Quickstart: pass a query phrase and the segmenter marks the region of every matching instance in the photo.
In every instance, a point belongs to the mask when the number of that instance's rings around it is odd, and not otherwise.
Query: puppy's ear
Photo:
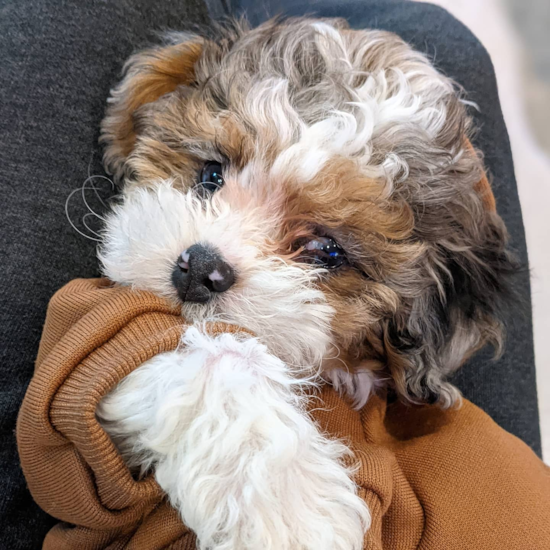
[[[426,243],[428,252],[424,259],[423,277],[431,282],[424,293],[410,300],[402,317],[388,320],[384,327],[384,341],[388,364],[397,392],[402,398],[415,402],[437,402],[444,406],[450,406],[460,399],[459,391],[445,379],[486,343],[493,345],[498,355],[503,347],[503,312],[513,299],[511,280],[519,265],[507,249],[507,231],[496,211],[495,200],[481,162],[468,141],[459,167],[465,171],[456,177],[456,192],[453,196],[443,187],[446,196],[430,205],[424,204],[424,211],[418,214],[416,234]],[[446,185],[453,184],[451,177]]]
[[[101,126],[100,143],[105,144],[104,163],[106,170],[118,180],[122,178],[126,159],[133,150],[136,140],[135,116],[144,105],[154,102],[164,95],[174,91],[178,86],[191,84],[194,79],[194,67],[201,54],[202,48],[201,38],[192,35],[184,35],[184,41],[142,51],[132,56],[126,63],[123,70],[123,81],[111,91],[105,118]]]

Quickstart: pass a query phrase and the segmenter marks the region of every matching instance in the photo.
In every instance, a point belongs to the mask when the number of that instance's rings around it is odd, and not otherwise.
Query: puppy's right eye
[[[303,249],[297,259],[305,263],[311,264],[331,270],[336,269],[349,264],[345,251],[334,239],[326,237],[319,237],[302,244]]]
[[[206,195],[214,193],[224,185],[224,181],[222,173],[222,166],[219,162],[213,161],[207,161],[201,171],[198,185],[201,192]]]

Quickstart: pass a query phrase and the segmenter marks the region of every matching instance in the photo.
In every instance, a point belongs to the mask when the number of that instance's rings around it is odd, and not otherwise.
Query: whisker
[[[65,214],[68,221],[73,229],[79,234],[85,238],[97,242],[101,242],[101,239],[87,235],[83,232],[75,225],[70,216],[69,211],[69,206],[70,200],[74,195],[82,190],[82,188],[77,188],[70,193],[67,198],[65,204]]]
[[[95,216],[95,214],[89,213],[88,213],[84,215],[82,219],[82,223],[87,230],[91,233],[101,239],[101,235],[96,231],[89,226],[87,222],[87,218],[91,216]]]
[[[94,215],[102,221],[105,221],[105,219],[93,210],[90,206],[86,198],[87,183],[92,181],[92,177],[90,177],[85,180],[81,189],[81,191],[82,199],[86,207],[89,211],[90,213]],[[97,196],[97,189],[93,186],[93,182],[91,186],[94,190]]]
[[[93,190],[97,198],[104,207],[107,208],[107,204],[104,202],[99,193],[97,188],[95,187],[93,183],[93,179],[97,178],[105,180],[109,182],[111,186],[111,190],[114,191],[115,189],[115,185],[113,181],[109,178],[105,176],[101,175],[92,175],[94,176],[89,176],[87,180],[86,181],[90,180],[90,186]]]
[[[101,242],[101,235],[97,231],[93,229],[89,222],[89,218],[93,216],[102,222],[106,221],[104,217],[93,209],[88,200],[86,194],[89,189],[92,190],[98,202],[106,209],[108,208],[107,202],[102,197],[97,186],[93,183],[95,179],[104,180],[109,183],[111,192],[115,190],[116,186],[112,180],[108,177],[103,175],[92,175],[91,171],[93,159],[93,152],[87,170],[88,175],[82,186],[72,191],[68,196],[65,203],[65,215],[71,226],[78,234],[90,240]],[[72,198],[76,193],[80,193],[83,202],[88,212],[82,217],[82,224],[85,228],[88,234],[79,229],[72,220],[69,211],[70,202]]]

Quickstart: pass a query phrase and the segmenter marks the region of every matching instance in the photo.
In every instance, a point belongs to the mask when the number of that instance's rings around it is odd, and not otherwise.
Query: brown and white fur
[[[269,22],[252,31],[239,22],[218,30],[215,40],[184,33],[170,33],[163,45],[134,55],[126,64],[124,80],[113,90],[102,129],[106,167],[124,184],[122,198],[107,221],[100,256],[105,274],[115,282],[148,290],[181,304],[183,316],[195,325],[184,335],[185,349],[155,357],[132,373],[103,400],[97,414],[131,466],[152,471],[187,525],[197,533],[200,548],[221,550],[272,549],[360,549],[370,519],[343,459],[348,452],[344,444],[325,438],[305,412],[304,389],[329,380],[361,408],[375,387],[389,387],[403,401],[451,406],[461,399],[458,390],[445,379],[486,342],[499,349],[503,338],[498,306],[506,292],[506,277],[515,267],[506,249],[506,232],[487,187],[482,162],[467,140],[471,122],[455,85],[397,36],[383,31],[351,30],[340,20],[295,19]],[[204,303],[182,301],[171,279],[175,263],[184,251],[198,243],[216,251],[235,272],[235,284]],[[304,262],[304,249],[320,238],[329,238],[345,251],[346,260],[338,270]],[[257,337],[209,337],[199,328],[208,320],[222,320],[245,328]],[[198,175],[209,160],[222,164],[224,185],[212,194],[201,193]]]

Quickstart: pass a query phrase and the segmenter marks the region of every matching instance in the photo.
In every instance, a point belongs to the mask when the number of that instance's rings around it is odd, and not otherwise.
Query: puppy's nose
[[[234,271],[218,252],[207,246],[200,244],[195,244],[183,252],[177,260],[172,276],[173,283],[182,301],[204,303],[210,300],[214,293],[220,293],[229,289],[235,283],[235,275]]]

